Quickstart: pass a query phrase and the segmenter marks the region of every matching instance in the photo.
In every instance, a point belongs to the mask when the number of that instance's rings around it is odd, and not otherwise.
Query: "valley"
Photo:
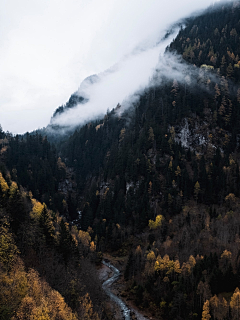
[[[69,130],[59,125],[20,135],[13,135],[0,129],[0,318],[4,320],[83,320],[210,320],[234,320],[239,318],[240,310],[240,94],[240,1],[215,4],[202,13],[185,20],[177,36],[166,49],[154,71],[148,85],[127,109],[119,103],[100,118],[95,118]],[[87,105],[87,98],[75,92],[66,104],[56,109],[55,116],[63,116],[80,104],[82,108]],[[99,81],[94,75],[85,81],[86,86]]]

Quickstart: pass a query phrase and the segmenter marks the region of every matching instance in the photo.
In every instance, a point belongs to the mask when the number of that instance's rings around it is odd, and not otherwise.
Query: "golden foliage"
[[[153,250],[151,250],[147,255],[147,261],[153,262],[157,259],[156,258],[155,254]]]
[[[45,281],[41,280],[38,274],[35,270],[31,269],[30,270],[27,275],[27,284],[28,288],[27,293],[22,300],[16,312],[16,315],[11,320],[59,320],[57,319],[66,320],[77,320],[76,315],[72,313],[71,309],[68,307],[60,293],[55,290],[51,289],[49,285]]]
[[[39,219],[44,207],[44,204],[43,204],[39,202],[35,199],[33,199],[31,200],[32,204],[32,211],[30,213],[30,217],[34,219]]]
[[[80,312],[81,320],[100,320],[98,314],[94,312],[93,307],[93,306],[92,302],[88,293],[85,296],[80,299]]]
[[[221,300],[215,295],[208,301],[210,302],[210,306],[211,314],[212,314],[214,319],[222,320],[226,318],[228,310],[228,306],[227,302],[223,297]]]
[[[26,295],[28,287],[26,274],[24,270],[23,265],[20,260],[15,262],[15,267],[8,272],[0,268],[0,299],[1,303],[0,305],[1,311],[5,309],[5,310],[9,310],[10,314],[14,312],[17,308],[24,296]]]
[[[162,259],[160,255],[158,255],[154,266],[154,270],[162,273],[163,272],[167,275],[169,275],[173,273],[180,274],[182,271],[180,265],[179,260],[176,259],[175,261],[170,259],[168,255],[164,255],[164,256]]]
[[[16,182],[12,182],[9,190],[10,199],[12,199],[14,196],[18,191],[18,187]]]
[[[240,293],[239,288],[236,288],[230,302],[230,306],[232,315],[232,319],[235,320],[239,319],[240,315]]]
[[[177,176],[181,176],[181,170],[179,166],[177,166],[177,170],[175,172],[176,177]]]
[[[148,194],[151,194],[152,192],[152,182],[150,181],[149,183]]]
[[[149,223],[148,225],[151,230],[153,229],[154,230],[160,227],[161,227],[162,223],[162,222],[164,218],[162,215],[157,215],[157,216],[155,220],[156,221],[150,220],[149,219]]]
[[[4,197],[7,192],[8,192],[9,188],[8,184],[7,183],[3,177],[1,171],[0,174],[0,187]]]
[[[221,259],[226,260],[230,260],[232,256],[232,253],[230,251],[226,250],[225,249],[221,256]]]
[[[196,261],[194,257],[192,256],[194,255],[190,255],[189,260],[188,261],[192,269],[196,264]]]
[[[203,320],[207,320],[211,319],[211,317],[209,313],[209,302],[207,299],[203,306],[202,319]]]
[[[88,232],[87,232],[80,230],[79,229],[79,234],[78,232],[80,242],[86,247],[89,247],[90,245],[91,238]]]
[[[4,269],[9,270],[10,270],[13,265],[14,260],[16,259],[16,255],[18,252],[18,250],[14,242],[12,234],[9,231],[10,225],[6,218],[3,218],[0,222],[0,262],[4,268]]]
[[[91,240],[90,245],[90,250],[91,252],[95,252],[96,250],[96,246],[93,240],[92,242]]]
[[[38,273],[33,268],[26,272],[22,261],[18,256],[18,250],[13,240],[13,237],[9,230],[9,225],[5,217],[0,220],[0,302],[0,316],[6,314],[6,319],[17,320],[77,320],[77,317],[67,305],[60,293],[52,289],[45,281],[40,278]]]

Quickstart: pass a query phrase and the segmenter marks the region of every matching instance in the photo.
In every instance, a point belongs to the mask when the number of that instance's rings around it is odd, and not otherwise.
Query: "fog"
[[[0,54],[0,123],[4,130],[8,130],[14,133],[21,133],[43,127],[48,124],[55,109],[66,102],[72,93],[78,89],[82,81],[88,76],[95,74],[99,75],[100,81],[86,90],[89,97],[89,103],[80,106],[63,117],[58,117],[57,121],[61,124],[76,124],[91,118],[99,116],[115,106],[125,100],[135,92],[145,87],[148,83],[166,46],[176,34],[163,42],[159,42],[173,23],[211,5],[212,1],[208,0],[196,1],[185,0],[181,1],[171,0],[163,3],[156,0],[58,0],[24,0],[20,2],[16,0],[5,0],[0,2],[0,35],[1,39]]]
[[[134,100],[136,96],[134,94],[135,92],[139,93],[147,87],[158,63],[159,55],[164,53],[166,47],[170,42],[171,37],[167,40],[163,41],[155,47],[144,51],[133,54],[123,60],[103,73],[98,74],[98,80],[94,83],[79,89],[79,95],[89,99],[88,103],[78,105],[77,107],[70,109],[52,120],[52,124],[57,124],[61,125],[74,126],[104,115],[107,110],[111,110],[116,107],[119,102],[122,106],[123,100],[125,105]]]

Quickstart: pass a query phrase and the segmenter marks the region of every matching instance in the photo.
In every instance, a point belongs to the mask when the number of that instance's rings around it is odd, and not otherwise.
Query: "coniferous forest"
[[[187,19],[176,37],[166,50],[165,56],[174,56],[182,67],[183,76],[172,79],[161,74],[161,70],[156,70],[151,80],[153,84],[141,94],[139,100],[126,110],[119,104],[102,118],[78,127],[68,135],[56,137],[46,135],[46,129],[15,136],[0,129],[0,318],[5,320],[36,319],[111,319],[115,318],[96,271],[101,265],[102,257],[107,254],[122,262],[123,280],[122,297],[131,301],[140,310],[146,310],[155,319],[165,320],[176,319],[240,319],[240,74],[240,1],[214,5],[199,16]],[[84,99],[74,94],[66,105],[58,108],[56,113],[64,114],[65,108],[71,108]]]

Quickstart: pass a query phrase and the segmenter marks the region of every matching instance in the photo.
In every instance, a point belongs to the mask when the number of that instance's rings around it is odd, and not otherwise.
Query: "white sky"
[[[0,123],[5,131],[16,133],[22,133],[46,126],[49,122],[54,110],[59,106],[66,103],[72,93],[76,91],[84,78],[92,74],[97,74],[113,66],[118,71],[103,81],[93,97],[94,103],[90,109],[86,110],[81,105],[81,118],[91,117],[114,107],[132,92],[147,84],[149,78],[159,58],[159,53],[164,49],[161,45],[156,48],[156,43],[160,40],[169,26],[177,20],[189,15],[196,10],[203,9],[212,4],[212,0],[170,0],[166,1],[154,0],[8,0],[0,0]],[[104,99],[98,99],[99,91]]]

